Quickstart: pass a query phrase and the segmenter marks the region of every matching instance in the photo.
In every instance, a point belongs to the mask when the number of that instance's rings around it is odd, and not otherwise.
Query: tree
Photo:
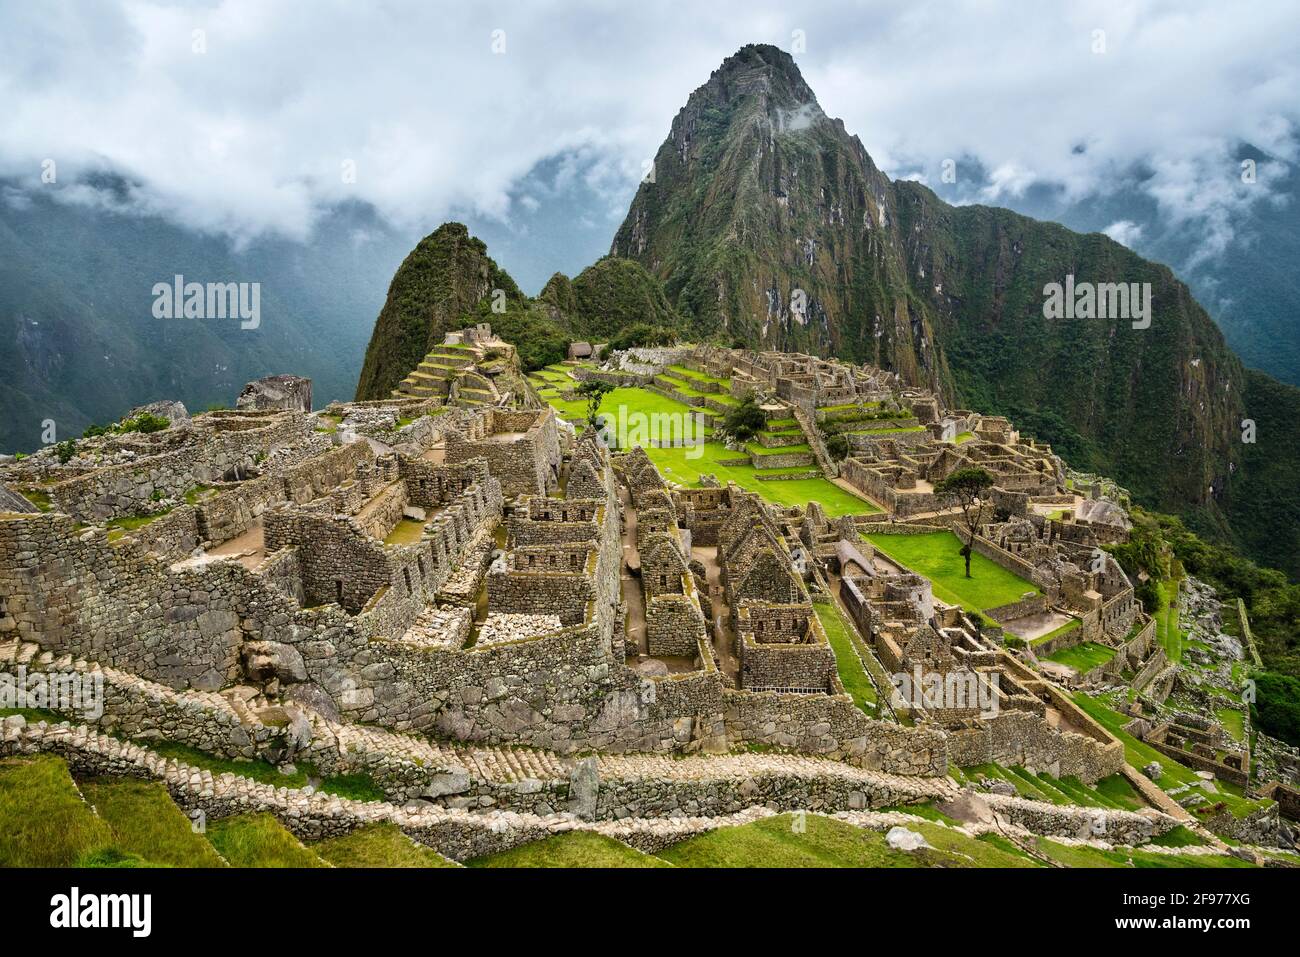
[[[955,471],[946,478],[935,484],[934,491],[937,496],[955,503],[961,508],[966,539],[961,550],[965,563],[965,577],[971,578],[971,560],[974,542],[980,523],[985,504],[983,494],[995,484],[991,474],[980,468],[963,468]]]
[[[837,433],[826,438],[826,446],[828,453],[833,460],[838,462],[844,460],[848,455],[850,450],[847,437],[841,433]]]
[[[749,442],[762,430],[766,423],[766,417],[753,394],[749,393],[742,398],[740,402],[726,413],[724,420],[726,431],[742,443]]]
[[[613,386],[606,382],[594,379],[588,379],[580,384],[575,391],[585,398],[587,410],[586,416],[589,427],[596,428],[600,425],[598,421],[600,407],[606,394],[613,390]]]

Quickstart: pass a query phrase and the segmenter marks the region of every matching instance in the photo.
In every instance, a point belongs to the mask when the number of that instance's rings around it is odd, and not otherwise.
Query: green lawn
[[[1220,708],[1216,710],[1216,715],[1228,734],[1237,742],[1244,742],[1245,738],[1244,719],[1242,711],[1231,708]]]
[[[179,867],[225,868],[225,863],[202,834],[195,831],[192,821],[172,800],[165,786],[160,782],[126,778],[93,778],[81,784],[82,793],[112,830],[115,845],[120,849],[157,864]]]
[[[329,863],[342,868],[446,868],[457,866],[431,848],[413,841],[394,824],[380,823],[365,826],[343,836],[324,840],[311,846],[311,850]]]
[[[978,554],[972,556],[970,579],[965,578],[964,561],[960,553],[961,543],[951,531],[944,531],[915,535],[896,535],[875,533],[865,536],[869,542],[889,557],[931,580],[935,597],[949,604],[958,604],[969,611],[976,612],[1017,601],[1027,592],[1039,593],[1034,585]]]
[[[1081,626],[1081,619],[1072,619],[1061,626],[1035,638],[1031,642],[1032,645],[1039,645],[1054,639]]]
[[[853,626],[846,621],[834,602],[816,601],[813,606],[835,655],[839,677],[846,691],[860,709],[869,715],[875,716],[877,697],[876,690],[867,674],[854,646],[851,631]]]
[[[500,853],[467,861],[467,866],[475,868],[656,868],[669,866],[666,862],[608,837],[590,832],[575,831],[564,833]]]
[[[1045,659],[1071,667],[1081,674],[1109,661],[1114,657],[1115,651],[1109,647],[1092,642],[1086,642],[1075,646],[1055,652]]]
[[[702,447],[702,455],[688,459],[687,453],[699,453],[701,449],[671,448],[647,448],[646,452],[665,478],[688,487],[698,487],[700,475],[707,472],[715,475],[722,485],[733,480],[738,486],[757,493],[767,501],[782,506],[807,506],[810,501],[818,501],[831,518],[849,514],[867,514],[879,512],[878,508],[823,478],[764,481],[757,478],[758,470],[748,463],[741,465],[720,465],[720,461],[746,459],[745,453],[729,451],[719,443],[708,442]],[[800,472],[809,470],[801,467]]]
[[[402,545],[417,544],[421,539],[426,523],[405,518],[401,518],[384,540],[384,544],[389,545],[398,544]]]

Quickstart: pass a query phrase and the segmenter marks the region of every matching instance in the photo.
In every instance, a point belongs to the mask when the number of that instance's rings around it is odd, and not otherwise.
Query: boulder
[[[894,826],[886,833],[886,841],[890,848],[897,850],[914,851],[931,847],[921,834],[901,826]]]
[[[237,398],[236,408],[247,410],[294,410],[310,413],[312,407],[312,380],[294,375],[272,375],[247,383]]]

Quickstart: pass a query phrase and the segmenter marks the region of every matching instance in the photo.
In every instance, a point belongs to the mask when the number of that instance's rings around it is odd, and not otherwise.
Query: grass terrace
[[[1179,582],[1175,580],[1157,582],[1155,587],[1159,598],[1159,606],[1156,615],[1156,634],[1170,661],[1176,663],[1181,661],[1183,649],[1183,635],[1178,626],[1178,606]]]
[[[328,863],[340,868],[448,868],[458,866],[430,848],[417,843],[403,833],[396,825],[389,823],[367,825],[342,836],[325,840],[311,845],[311,850]]]
[[[1044,634],[1032,639],[1031,645],[1038,645],[1049,641],[1080,627],[1082,623],[1080,619],[1074,618],[1064,624]]]
[[[957,604],[973,613],[1018,601],[1027,592],[1039,593],[1037,587],[977,553],[972,556],[971,578],[966,579],[960,540],[950,530],[916,535],[869,534],[864,537],[883,554],[930,580],[936,598],[950,604]]]
[[[875,687],[867,674],[852,637],[852,625],[846,621],[836,605],[831,602],[817,601],[812,605],[815,611],[836,657],[837,671],[845,690],[861,711],[875,717],[878,698]]]
[[[679,867],[878,868],[963,867],[1014,867],[1037,866],[1032,858],[926,820],[909,821],[908,828],[922,834],[931,847],[912,852],[890,849],[884,834],[813,814],[799,815],[783,814],[737,827],[724,827],[668,847],[656,855]]]
[[[1079,645],[1057,651],[1046,659],[1067,666],[1076,670],[1080,675],[1111,660],[1115,653],[1114,649],[1094,642],[1085,642]]]
[[[467,866],[474,868],[663,868],[671,865],[657,857],[651,856],[613,839],[590,832],[574,831],[564,833],[500,853],[467,861]]]
[[[1185,785],[1200,789],[1201,780],[1192,769],[1176,761],[1141,741],[1122,728],[1131,719],[1109,707],[1104,699],[1076,691],[1072,696],[1078,706],[1124,744],[1127,763],[1138,769],[1154,761],[1159,762],[1164,770],[1156,783],[1162,790],[1170,791]],[[1221,800],[1236,817],[1246,816],[1272,802],[1251,800],[1243,797],[1239,789],[1222,780],[1215,780],[1216,793],[1202,791],[1208,802],[1200,807],[1209,808]]]
[[[330,866],[326,861],[305,846],[270,814],[265,812],[233,816],[210,823],[208,829],[208,838],[224,858],[236,867],[303,868],[321,868]]]

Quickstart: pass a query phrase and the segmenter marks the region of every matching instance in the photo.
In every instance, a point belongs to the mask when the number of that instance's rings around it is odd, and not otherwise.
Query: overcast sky
[[[791,51],[827,114],[842,117],[887,174],[924,179],[937,187],[944,158],[982,175],[945,193],[1002,204],[1034,184],[1053,184],[1074,198],[1106,193],[1139,176],[1165,217],[1205,228],[1208,244],[1230,242],[1232,210],[1269,198],[1270,168],[1253,188],[1240,181],[1237,152],[1243,141],[1285,160],[1295,160],[1300,101],[1300,30],[1294,0],[1218,3],[865,2],[861,4],[585,2],[468,3],[316,0],[229,0],[184,4],[121,1],[9,3],[0,6],[0,176],[39,189],[43,161],[53,159],[64,198],[98,201],[92,191],[68,189],[90,168],[120,172],[134,183],[131,206],[242,242],[266,233],[306,239],[322,210],[344,199],[367,201],[399,229],[425,228],[454,216],[493,220],[523,236],[550,199],[580,190],[572,230],[607,245],[641,174],[689,94],[728,55],[746,42],[769,42]]]

